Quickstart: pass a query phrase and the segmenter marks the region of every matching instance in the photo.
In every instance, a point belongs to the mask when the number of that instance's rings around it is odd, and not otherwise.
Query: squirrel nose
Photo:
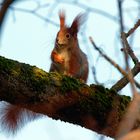
[[[62,45],[64,45],[64,41],[61,39],[57,38],[56,40],[57,44]]]

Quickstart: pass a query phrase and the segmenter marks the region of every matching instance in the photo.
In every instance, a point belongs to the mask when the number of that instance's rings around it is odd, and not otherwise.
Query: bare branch
[[[139,62],[138,58],[136,56],[130,46],[126,38],[126,36],[127,38],[126,33],[122,32],[121,37],[123,41],[123,43],[124,43],[126,47],[121,50],[125,51],[124,50],[125,48],[125,50],[129,55],[133,61],[134,63],[135,64]]]
[[[5,15],[7,11],[7,10],[12,3],[16,1],[17,0],[4,0],[1,7],[0,12],[0,33],[1,31],[2,26],[4,19]]]
[[[128,78],[125,76],[122,78],[110,88],[113,89],[117,91],[119,91],[126,86],[129,82]],[[134,77],[135,76],[140,72],[140,63],[138,62],[131,71]],[[135,80],[135,84],[137,85],[138,88],[139,86],[139,85]]]
[[[91,7],[81,3],[77,1],[74,1],[70,2],[72,1],[61,0],[57,0],[57,1],[55,0],[54,4],[53,5],[51,9],[56,7],[59,3],[65,3],[73,5],[75,5],[80,8],[81,8],[87,12],[92,12],[90,13],[98,14],[105,17],[106,18],[107,18],[115,22],[116,23],[118,22],[118,18],[114,16],[109,13],[108,13],[105,11]],[[38,2],[37,5],[33,10],[24,9],[11,6],[10,7],[11,9],[16,10],[21,12],[25,12],[33,14],[42,20],[46,21],[56,26],[57,26],[59,25],[55,22],[51,20],[50,21],[50,16],[48,19],[47,17],[49,16],[44,17],[44,16],[36,12],[41,8],[45,8],[44,7],[48,6],[48,4],[42,5],[41,6]],[[50,14],[49,12],[48,15]]]
[[[128,55],[128,51],[127,51],[130,47],[128,43],[126,38],[125,33],[122,33],[121,35],[123,46],[124,50],[125,48],[124,53],[126,59],[125,60],[125,61],[128,72],[128,79],[130,83],[133,95],[133,96],[137,96],[135,95],[138,94],[138,93],[135,87],[135,83],[133,75],[131,70],[130,69],[128,59]],[[130,56],[135,58],[131,58],[134,59],[135,64],[138,60],[134,54],[132,51],[130,54],[129,52],[129,54],[132,55]],[[136,58],[137,60],[135,60]]]
[[[43,114],[53,118],[54,119],[59,119],[68,122],[80,125],[87,128],[100,133],[113,137],[115,136],[119,121],[122,116],[125,109],[130,101],[130,97],[118,95],[117,93],[112,90],[107,89],[102,86],[97,85],[93,85],[93,84],[89,86],[79,80],[63,75],[56,73],[47,73],[40,69],[34,66],[30,66],[26,64],[20,63],[0,57],[0,87],[1,85],[0,92],[0,101],[6,101],[14,105],[28,109],[34,111],[34,112]],[[0,116],[3,115],[4,112],[0,112]],[[18,112],[12,112],[16,114]]]
[[[96,73],[96,69],[93,65],[92,70],[92,71],[94,78],[95,83],[99,85],[102,84],[98,81]]]
[[[129,37],[133,32],[134,34],[134,32],[140,25],[140,18],[136,23],[133,28],[132,28],[126,33],[126,37]]]
[[[133,129],[139,115],[140,98],[140,97],[139,93],[138,95],[137,93],[136,96],[135,95],[129,106],[126,113],[123,118],[121,122],[117,133],[117,137],[121,137],[125,135],[131,131]]]
[[[121,35],[123,45],[125,58],[127,58],[127,59],[125,59],[126,64],[128,72],[128,79],[130,83],[133,96],[133,98],[128,108],[126,113],[120,123],[120,125],[117,133],[117,137],[122,137],[131,131],[134,127],[135,123],[138,118],[139,114],[140,97],[140,96],[136,89],[135,85],[134,76],[131,70],[130,69],[128,61],[128,60],[128,56],[129,54],[132,59],[135,65],[136,63],[136,66],[139,62],[137,58],[133,52],[127,40],[127,36],[126,35],[123,31]],[[130,34],[126,34],[129,35],[135,31],[135,30],[138,26],[137,25],[139,24],[137,24],[133,27],[135,28],[132,28],[131,32],[128,33]]]
[[[120,33],[124,31],[123,18],[123,13],[122,6],[123,0],[118,0],[118,6],[119,16],[120,20],[119,18],[120,26]]]
[[[124,78],[123,78],[117,82],[114,86],[111,87],[111,89],[113,89],[117,91],[118,91],[125,87],[129,82],[129,80],[131,80],[129,76],[129,74],[127,74],[125,70],[124,70],[116,63],[110,58],[99,49],[94,42],[91,36],[90,39],[90,40],[92,44],[97,51],[110,63],[116,68],[118,69],[118,71],[124,75]],[[140,71],[140,63],[135,64],[137,65],[132,69],[132,72],[133,76],[137,75]],[[138,84],[137,85],[139,84],[135,81],[133,82]]]
[[[23,10],[23,8],[19,8],[11,6],[9,8],[16,11],[28,13],[29,15],[29,13],[32,14],[37,17],[41,19],[42,20],[46,21],[47,22],[58,27],[59,27],[59,24],[53,21],[49,18],[43,16],[36,11],[39,10],[39,7],[34,8],[36,9],[29,10],[24,8]],[[49,5],[44,5],[47,6]]]
[[[83,10],[88,11],[95,14],[98,14],[106,18],[110,19],[115,22],[118,22],[118,18],[115,16],[114,16],[111,14],[107,12],[100,9],[97,9],[90,6],[88,6],[82,3],[76,1],[72,2],[74,1],[60,0],[56,0],[57,2],[62,3],[68,3],[69,4],[78,6],[80,8],[85,9]]]
[[[105,54],[98,48],[92,38],[93,37],[88,38],[90,39],[90,41],[94,47],[106,60],[111,64],[118,69],[118,71],[122,73],[123,75],[127,75],[127,73],[115,62]]]

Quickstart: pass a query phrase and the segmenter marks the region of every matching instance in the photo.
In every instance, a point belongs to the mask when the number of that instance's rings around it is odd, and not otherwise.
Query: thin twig
[[[129,76],[132,81],[131,80],[132,84],[134,82],[137,87],[139,88],[140,86],[139,82],[138,84],[135,80],[133,80],[133,76],[137,75],[138,74],[140,70],[139,71],[139,61],[138,59],[131,48],[127,40],[127,37],[131,34],[137,29],[140,24],[140,19],[134,26],[133,28],[128,31],[128,33],[126,33],[122,32],[121,36],[123,45],[123,51],[125,51],[125,55],[129,55],[133,61],[135,65],[134,69],[132,69],[132,72],[130,69],[128,63],[128,59],[126,59],[126,62],[128,66],[127,68],[130,74]],[[119,85],[120,87],[120,88],[126,85],[129,81],[128,82],[126,77],[124,77],[118,81],[114,86],[111,87],[117,89],[118,89]],[[138,65],[136,65],[137,63]],[[135,69],[136,67],[136,71]]]
[[[96,74],[96,69],[93,65],[92,70],[92,71],[94,78],[95,83],[99,85],[101,84],[98,80]]]
[[[122,8],[122,0],[118,0],[118,6],[120,17],[121,34],[122,43],[123,47],[124,56],[126,67],[126,69],[128,73],[127,77],[125,74],[125,76],[130,83],[131,88],[133,97],[133,99],[127,110],[126,115],[125,113],[124,117],[119,126],[119,129],[117,133],[117,138],[118,136],[120,137],[128,133],[133,127],[139,113],[139,106],[140,96],[137,91],[135,86],[136,81],[134,80],[134,76],[132,70],[130,68],[128,58],[128,54],[131,57],[136,67],[139,61],[135,55],[129,44],[127,40],[127,38],[130,34],[134,32],[137,27],[138,24],[132,28],[131,32],[128,32],[126,35],[124,32],[122,19],[123,19],[122,13],[123,15]],[[115,86],[121,86],[122,88],[122,83],[118,83],[118,85],[116,84]],[[139,72],[140,72],[140,71],[136,71]]]
[[[128,73],[128,77],[131,87],[131,88],[133,95],[133,99],[128,108],[126,113],[123,118],[120,124],[119,129],[117,133],[117,137],[121,137],[125,135],[131,131],[134,126],[135,123],[139,115],[140,96],[136,89],[135,85],[137,85],[138,86],[135,80],[134,79],[134,75],[133,71],[131,71],[129,66],[128,59],[128,54],[131,57],[135,65],[135,69],[137,65],[138,67],[138,69],[135,74],[140,72],[140,64],[138,59],[135,55],[129,44],[127,40],[127,37],[131,35],[139,26],[140,24],[140,19],[134,26],[133,28],[128,31],[128,33],[126,33],[122,32],[121,37],[122,40],[125,58],[127,57],[127,59],[125,59],[125,60],[127,67]],[[116,86],[121,84],[119,83],[117,83]]]
[[[129,37],[133,32],[134,34],[134,32],[140,25],[140,18],[136,23],[133,28],[132,28],[126,33],[126,37]]]
[[[58,24],[50,19],[51,18],[47,18],[38,13],[33,9],[33,10],[24,9],[10,6],[9,8],[13,10],[14,10],[18,11],[32,14],[37,17],[47,22],[51,23],[51,24],[56,26],[59,27],[59,24]]]
[[[130,46],[128,42],[126,37],[126,33],[122,32],[121,36],[123,43],[124,41],[125,46],[127,47],[123,48],[123,52],[125,48],[126,48],[126,51],[129,55],[133,61],[134,63],[135,64],[139,62],[138,58],[136,56]]]
[[[2,26],[4,19],[5,16],[8,9],[10,5],[16,1],[17,0],[4,0],[1,6],[0,13],[0,31],[1,33]]]
[[[128,73],[128,76],[127,77],[130,83],[132,92],[133,93],[133,97],[137,95],[138,93],[135,86],[135,81],[131,70],[130,69],[129,63],[128,60],[128,51],[127,51],[130,47],[127,41],[125,33],[122,33],[121,35],[123,46],[124,50],[125,48],[124,53],[126,59],[125,60],[125,61]],[[136,56],[134,54],[134,52],[132,56]]]
[[[139,72],[140,70],[140,64],[139,62],[134,65],[139,67],[137,69],[137,67],[131,71],[130,72],[129,65],[128,66],[128,74],[111,59],[100,50],[96,45],[91,37],[90,36],[90,40],[95,49],[109,62],[118,69],[121,73],[125,75],[126,79],[126,81],[131,83],[132,93],[133,91],[133,98],[134,96],[133,100],[130,105],[128,109],[126,114],[121,122],[119,129],[117,133],[117,137],[119,137],[126,134],[127,133],[131,130],[134,125],[135,122],[139,113],[139,106],[140,96],[137,91],[134,85],[135,82],[133,78],[133,73],[135,72]],[[120,85],[123,89],[124,85],[122,87],[122,82],[121,84],[117,84],[118,88],[120,88]],[[125,48],[126,48],[126,45],[123,39],[121,40],[124,42],[122,42]]]
[[[91,36],[90,39],[89,37],[90,41],[95,49],[96,50],[110,63],[116,68],[119,69],[117,70],[125,76],[114,85],[110,88],[113,89],[117,91],[119,91],[127,85],[131,79],[130,78],[128,72],[127,74],[125,70],[124,70],[115,62],[105,54],[98,48],[92,38]],[[137,75],[139,73],[140,69],[140,64],[139,61],[131,71],[133,76]],[[134,83],[137,83],[139,85],[135,80]]]
[[[140,83],[138,83],[135,79],[135,83],[136,87],[140,89]]]
[[[124,30],[123,17],[123,11],[122,6],[123,0],[117,0],[118,4],[119,20],[120,24],[120,32],[121,34]],[[124,51],[124,57],[126,70],[127,72],[129,68],[128,59],[128,55],[125,49],[124,49],[123,53]],[[122,43],[121,41],[123,48],[125,48],[123,41]]]
[[[90,41],[95,49],[96,50],[110,63],[115,67],[119,70],[118,71],[122,73],[123,75],[127,75],[127,73],[115,62],[105,54],[98,48],[92,38],[93,37],[89,37]]]
[[[115,16],[103,10],[91,7],[92,6],[88,6],[84,4],[81,2],[70,1],[64,0],[54,0],[60,3],[64,3],[72,5],[76,5],[77,7],[81,8],[86,11],[87,11],[87,10],[91,12],[91,13],[98,14],[106,18],[110,19],[116,23],[117,21],[118,23],[118,18]]]
[[[122,3],[123,1],[122,0],[118,0],[118,6],[119,16],[120,20],[119,18],[120,26],[120,33],[124,31],[123,17]]]
[[[114,84],[111,88],[112,89],[116,90],[117,92],[124,88],[129,82],[128,78],[125,76],[122,78]],[[138,62],[131,71],[134,77],[135,76],[140,72],[140,62]],[[136,86],[139,88],[140,88],[140,84],[135,81]]]

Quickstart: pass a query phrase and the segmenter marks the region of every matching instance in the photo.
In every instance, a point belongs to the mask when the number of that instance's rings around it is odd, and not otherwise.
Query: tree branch
[[[83,127],[87,128],[102,134],[113,137],[115,136],[118,125],[124,113],[126,108],[130,101],[130,97],[126,96],[121,96],[117,94],[114,90],[110,90],[98,85],[91,85],[89,86],[76,79],[56,73],[47,73],[40,69],[34,66],[30,66],[26,64],[20,63],[0,57],[0,100],[8,102],[14,105],[28,109],[38,113],[44,114],[54,119],[58,119],[82,126]]]
[[[134,33],[136,29],[140,26],[140,18],[136,23],[133,28],[132,28],[126,33],[126,37],[128,37],[133,33]]]
[[[98,48],[92,38],[91,36],[89,39],[93,46],[101,55],[102,56],[111,64],[122,74],[124,75],[124,77],[120,79],[117,83],[114,83],[116,84],[112,86],[111,89],[113,89],[118,92],[119,91],[127,85],[131,80],[128,73],[125,71],[115,62],[109,57]],[[140,63],[136,61],[136,65],[135,66],[131,71],[132,71],[132,75],[135,76],[140,72]],[[139,86],[139,85],[134,79],[134,81],[137,86],[138,88]]]
[[[1,31],[2,26],[4,19],[4,18],[6,14],[7,10],[12,3],[16,1],[17,0],[3,0],[3,1],[0,11],[0,33]]]
[[[117,0],[118,6],[119,16],[120,20],[119,18],[120,29],[120,33],[124,31],[123,17],[123,9],[122,8],[123,0]]]

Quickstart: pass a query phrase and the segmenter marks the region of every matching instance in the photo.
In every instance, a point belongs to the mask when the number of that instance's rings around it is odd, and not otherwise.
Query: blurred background
[[[117,63],[123,68],[125,69],[123,52],[121,51],[122,45],[121,41],[120,34],[123,31],[127,32],[130,28],[132,28],[136,22],[140,17],[140,0],[16,0],[9,8],[2,29],[0,44],[0,55],[21,62],[27,63],[31,65],[34,65],[48,72],[50,67],[50,54],[54,46],[56,35],[59,30],[59,22],[58,11],[63,8],[66,12],[66,19],[67,25],[71,25],[72,21],[76,17],[78,13],[86,13],[87,18],[82,26],[78,35],[80,47],[87,55],[89,64],[90,74],[89,72],[88,84],[94,83],[97,84],[101,84],[108,88],[112,87],[122,76],[115,68],[111,65],[94,49],[89,40],[89,36],[91,36],[96,44],[100,49]],[[112,138],[102,136],[82,127],[59,121],[52,120],[52,118],[44,117],[25,126],[16,136],[12,137],[8,137],[0,131],[0,140],[17,140],[32,139],[36,140],[40,139],[55,140],[78,140],[76,139],[85,140],[91,140],[106,139],[108,140]],[[136,32],[129,37],[129,43],[137,57],[140,58],[140,42],[139,38],[140,34],[140,30],[138,28]],[[128,85],[123,89],[118,93],[132,96]],[[140,78],[140,73],[135,77],[138,81]],[[130,65],[132,69],[133,63],[130,58]],[[3,0],[1,0],[2,5]]]

